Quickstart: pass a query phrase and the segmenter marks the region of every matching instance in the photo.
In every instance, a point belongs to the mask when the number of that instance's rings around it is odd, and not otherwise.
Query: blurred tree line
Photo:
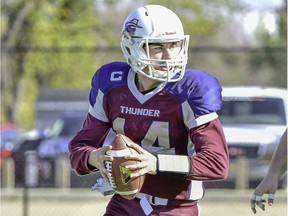
[[[89,89],[91,77],[96,69],[103,64],[112,61],[124,61],[119,46],[121,28],[124,20],[132,9],[145,4],[161,4],[170,8],[178,14],[183,23],[185,32],[190,35],[190,56],[189,67],[199,67],[199,69],[207,70],[219,78],[224,85],[255,84],[286,87],[287,83],[287,56],[286,52],[287,32],[287,2],[277,11],[278,19],[278,33],[271,35],[266,30],[260,28],[257,33],[260,49],[249,49],[249,41],[243,38],[240,43],[245,47],[239,54],[247,62],[233,60],[228,48],[239,43],[242,29],[238,27],[242,24],[233,21],[233,13],[245,13],[248,9],[246,5],[240,1],[234,0],[180,0],[168,1],[164,0],[152,1],[142,0],[136,1],[130,0],[48,0],[1,0],[2,11],[1,19],[1,122],[16,122],[20,127],[29,128],[34,127],[35,105],[41,86],[64,89]],[[228,68],[219,66],[219,59],[226,62]],[[203,55],[193,55],[201,51]],[[214,52],[221,53],[215,57]],[[249,52],[249,57],[245,54]]]

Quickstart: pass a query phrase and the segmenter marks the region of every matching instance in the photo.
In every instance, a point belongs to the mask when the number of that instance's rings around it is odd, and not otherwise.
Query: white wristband
[[[191,163],[188,156],[176,155],[166,155],[158,154],[157,157],[157,172],[162,173],[166,172],[178,174],[187,176],[190,172],[191,168]]]

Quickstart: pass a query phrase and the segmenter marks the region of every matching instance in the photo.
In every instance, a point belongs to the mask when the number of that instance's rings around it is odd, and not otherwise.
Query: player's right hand
[[[104,164],[104,161],[113,161],[113,157],[106,155],[106,153],[107,151],[112,149],[112,146],[108,145],[110,146],[104,146],[101,148],[91,151],[89,155],[88,162],[91,166],[93,166],[99,170],[101,174],[105,181],[109,181],[108,178],[111,174],[106,168]]]
[[[155,175],[157,171],[157,158],[149,152],[145,150],[139,145],[132,143],[127,143],[128,146],[133,148],[140,154],[134,154],[125,156],[125,159],[137,160],[141,162],[138,163],[133,165],[127,165],[126,168],[132,171],[131,178],[136,178],[147,173],[150,174]]]

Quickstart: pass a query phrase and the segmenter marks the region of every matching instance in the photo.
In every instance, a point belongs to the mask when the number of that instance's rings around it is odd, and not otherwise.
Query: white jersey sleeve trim
[[[215,119],[219,116],[218,115],[216,112],[209,113],[205,115],[200,116],[197,118],[196,119],[194,113],[192,109],[187,101],[186,100],[183,104],[182,102],[183,118],[183,119],[185,123],[189,129],[199,126]]]
[[[219,116],[218,115],[216,112],[212,112],[214,113],[211,113],[204,115],[201,116],[196,119],[195,118],[196,123],[195,127],[196,126],[202,125],[215,119]]]
[[[203,183],[202,181],[192,180],[191,181],[189,188],[189,194],[188,199],[191,200],[196,200],[200,199],[204,196],[204,192]]]
[[[107,117],[103,107],[103,98],[104,94],[103,93],[99,88],[98,92],[94,106],[92,106],[90,105],[89,109],[89,113],[94,117],[104,122],[109,122],[109,119]]]

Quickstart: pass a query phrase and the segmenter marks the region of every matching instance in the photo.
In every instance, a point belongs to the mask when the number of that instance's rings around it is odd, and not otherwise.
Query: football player
[[[226,179],[228,172],[228,150],[221,124],[216,113],[221,107],[221,87],[217,79],[208,73],[197,70],[187,69],[189,36],[184,34],[182,24],[177,15],[168,8],[158,5],[149,5],[138,8],[130,13],[124,23],[121,34],[121,47],[127,62],[111,62],[99,68],[93,77],[89,100],[90,104],[88,115],[81,129],[70,142],[69,147],[71,164],[78,174],[83,175],[99,171],[107,182],[110,174],[104,166],[103,160],[113,161],[112,157],[105,154],[112,146],[102,145],[111,128],[116,134],[124,134],[134,142],[133,146],[141,155],[129,155],[125,158],[140,160],[139,164],[125,167],[132,171],[131,178],[146,175],[144,184],[139,194],[132,200],[127,200],[117,194],[113,195],[108,204],[105,215],[130,216],[152,215],[195,216],[200,215],[197,200],[204,196],[203,181]]]

